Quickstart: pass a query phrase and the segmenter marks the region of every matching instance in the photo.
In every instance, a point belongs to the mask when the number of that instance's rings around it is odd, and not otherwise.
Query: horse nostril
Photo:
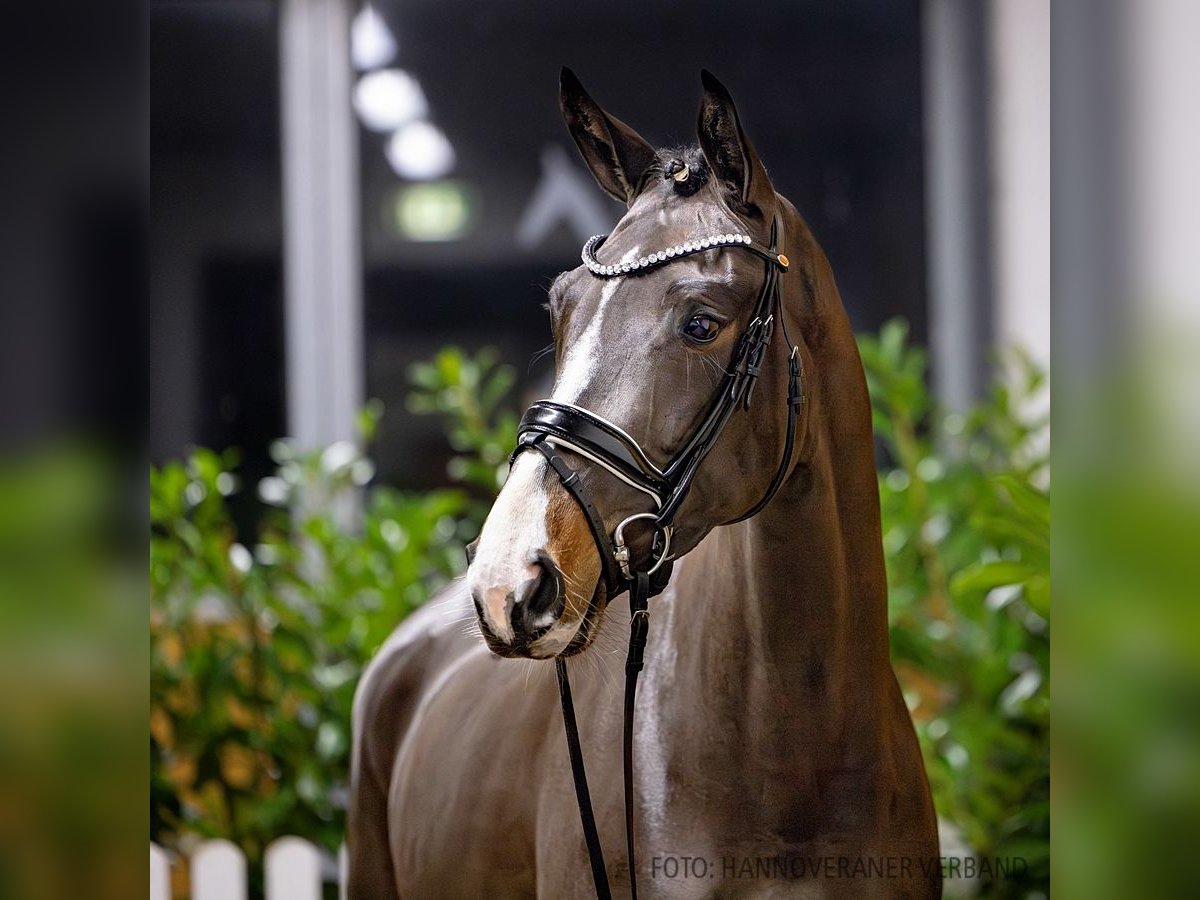
[[[539,551],[533,567],[537,570],[537,574],[524,583],[517,589],[512,611],[513,630],[527,633],[548,627],[549,621],[562,615],[565,600],[561,573],[547,554]]]
[[[476,556],[479,542],[479,538],[476,538],[475,540],[467,544],[464,549],[466,559],[468,566],[472,565]]]

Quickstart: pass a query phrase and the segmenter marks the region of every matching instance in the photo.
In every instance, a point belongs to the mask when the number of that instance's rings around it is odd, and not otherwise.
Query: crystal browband
[[[652,269],[671,260],[725,246],[742,246],[778,266],[782,271],[786,271],[789,263],[787,257],[755,242],[749,235],[742,233],[724,233],[706,236],[645,255],[625,263],[605,264],[598,260],[596,253],[608,236],[604,235],[594,235],[585,242],[581,254],[582,262],[594,276],[607,278],[639,273]]]

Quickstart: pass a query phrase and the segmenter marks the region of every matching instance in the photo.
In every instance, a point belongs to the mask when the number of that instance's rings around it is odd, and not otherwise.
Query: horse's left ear
[[[775,191],[750,140],[744,131],[731,95],[722,83],[707,70],[702,70],[701,77],[704,90],[698,121],[698,136],[701,149],[717,181],[723,188],[726,201],[735,212],[765,218],[775,207]]]

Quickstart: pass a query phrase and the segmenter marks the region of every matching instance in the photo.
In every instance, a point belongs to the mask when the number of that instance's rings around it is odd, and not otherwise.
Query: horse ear
[[[765,217],[775,205],[775,191],[750,140],[743,129],[731,95],[722,83],[707,70],[702,70],[701,78],[704,89],[698,120],[698,136],[701,149],[710,168],[724,191],[726,200],[736,212]]]
[[[560,104],[565,123],[589,168],[602,188],[615,198],[629,205],[640,191],[644,174],[656,160],[655,150],[629,126],[604,111],[590,96],[572,71],[564,66],[560,78]]]

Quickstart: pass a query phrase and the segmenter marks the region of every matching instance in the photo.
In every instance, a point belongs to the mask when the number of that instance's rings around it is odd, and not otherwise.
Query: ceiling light
[[[386,158],[397,175],[410,180],[425,181],[440,178],[452,169],[456,160],[455,153],[448,139],[440,129],[426,121],[413,121],[395,131],[385,146]]]
[[[359,79],[354,92],[354,107],[364,126],[374,131],[383,132],[393,131],[405,124],[426,115],[428,110],[425,96],[417,80],[407,72],[397,69],[383,69],[365,74]]]
[[[397,51],[396,41],[383,18],[371,5],[367,4],[354,16],[351,26],[351,53],[353,65],[360,71],[367,71],[385,66],[395,58]]]

